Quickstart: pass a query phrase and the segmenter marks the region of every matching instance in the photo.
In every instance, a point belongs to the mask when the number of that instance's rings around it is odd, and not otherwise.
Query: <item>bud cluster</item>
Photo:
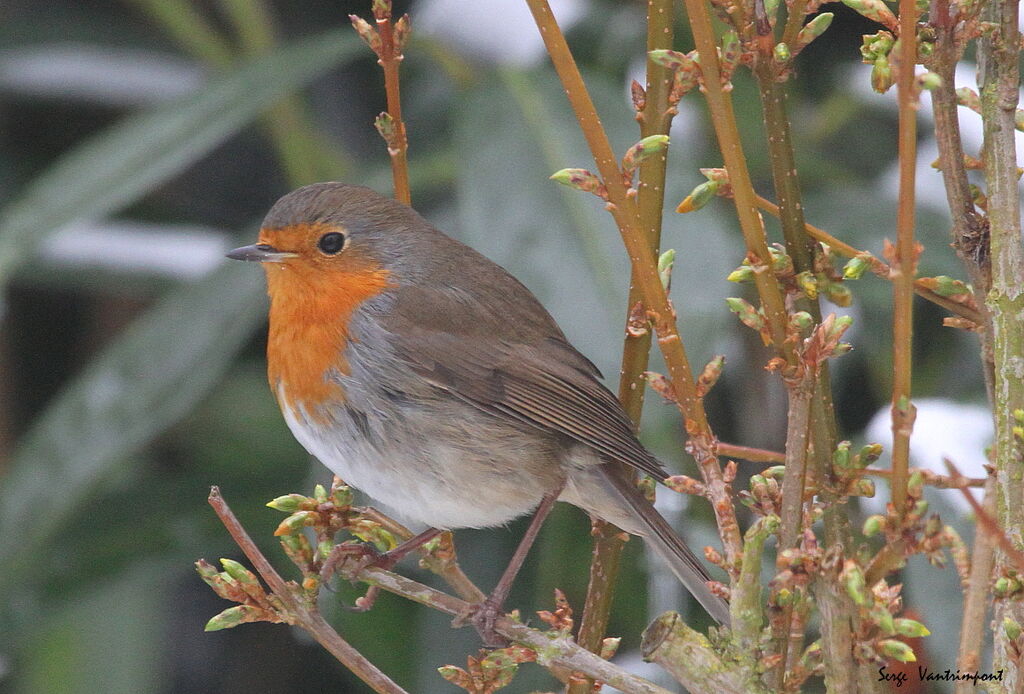
[[[535,651],[524,646],[516,645],[493,650],[481,649],[477,656],[468,656],[466,669],[448,664],[437,669],[439,674],[447,681],[471,694],[491,694],[511,683],[521,663],[537,661],[537,655]]]
[[[239,604],[223,611],[209,620],[205,627],[205,631],[215,631],[234,627],[240,624],[260,621],[278,623],[285,621],[275,599],[267,594],[253,573],[234,560],[223,558],[221,562],[224,571],[218,572],[216,568],[204,560],[200,560],[195,563],[196,569],[200,576],[219,597]]]

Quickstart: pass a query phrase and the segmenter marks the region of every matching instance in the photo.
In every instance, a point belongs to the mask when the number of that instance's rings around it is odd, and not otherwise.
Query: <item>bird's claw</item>
[[[482,602],[471,606],[464,612],[456,616],[452,622],[452,626],[456,628],[471,624],[480,636],[485,647],[492,648],[501,648],[509,645],[509,641],[495,630],[496,621],[501,615],[501,607],[489,598]]]
[[[369,543],[343,543],[334,546],[331,552],[321,565],[320,577],[322,584],[328,584],[338,570],[344,567],[343,573],[354,577],[367,568],[378,568],[389,571],[397,562],[398,558],[389,556],[389,552],[381,552],[373,545]]]

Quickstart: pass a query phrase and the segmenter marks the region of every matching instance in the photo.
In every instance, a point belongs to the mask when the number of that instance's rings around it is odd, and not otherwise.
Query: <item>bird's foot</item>
[[[321,566],[320,577],[322,584],[328,584],[336,573],[341,569],[343,574],[354,577],[364,570],[369,568],[392,569],[403,555],[395,555],[390,552],[381,552],[373,545],[369,543],[343,543],[334,546],[332,550]]]
[[[471,623],[481,638],[485,647],[492,648],[501,648],[509,645],[509,641],[495,630],[496,621],[502,614],[502,604],[491,595],[482,602],[472,606],[464,613],[457,616],[452,622],[452,627],[461,627]]]

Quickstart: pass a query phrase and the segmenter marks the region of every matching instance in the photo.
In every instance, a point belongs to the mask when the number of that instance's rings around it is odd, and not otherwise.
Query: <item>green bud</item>
[[[762,314],[750,304],[746,301],[740,298],[731,297],[725,299],[729,308],[744,324],[752,329],[760,331],[765,327],[765,320]]]
[[[659,256],[658,263],[658,270],[662,285],[667,291],[670,289],[672,272],[676,253],[673,249],[668,249]]]
[[[860,451],[858,455],[858,467],[863,468],[875,461],[878,460],[883,452],[883,446],[877,443],[873,443],[864,446]]]
[[[750,476],[749,485],[752,490],[756,487],[762,486],[766,486],[766,479],[764,476],[757,474]]]
[[[805,333],[813,327],[813,317],[808,312],[800,311],[790,315],[790,324],[798,333]]]
[[[862,532],[867,537],[872,537],[876,535],[884,529],[886,525],[886,522],[884,517],[880,515],[872,515],[867,518],[864,523]]]
[[[622,161],[622,168],[627,172],[631,172],[643,161],[656,155],[663,153],[667,148],[669,144],[669,135],[658,134],[649,136],[641,140],[628,149]]]
[[[722,71],[729,74],[735,67],[739,60],[742,50],[742,46],[736,31],[730,30],[722,34],[721,45],[722,56],[721,54]]]
[[[761,473],[765,478],[772,479],[783,479],[785,474],[785,465],[776,465],[766,469]]]
[[[353,495],[351,488],[346,485],[342,485],[332,490],[332,501],[336,508],[346,508],[352,505]]]
[[[833,455],[833,467],[842,470],[850,469],[851,465],[850,451],[851,447],[851,442],[845,440],[838,443]]]
[[[1015,129],[1019,131],[1024,131],[1024,110],[1018,109],[1015,113],[1014,124],[1015,122]]]
[[[1013,410],[1013,416],[1016,421],[1020,423],[1024,423],[1024,409],[1016,408],[1018,409]]]
[[[887,635],[896,635],[896,630],[895,621],[891,613],[884,606],[878,605],[872,612],[872,618],[882,632]]]
[[[1000,577],[994,582],[993,589],[994,594],[998,597],[1004,597],[1008,595],[1010,591],[1010,580],[1005,577]]]
[[[328,500],[328,498],[326,490],[322,484],[317,484],[314,489],[314,497],[318,503],[326,503]]]
[[[799,273],[796,277],[796,282],[807,298],[812,300],[818,297],[818,280],[814,273],[807,271]]]
[[[297,532],[306,526],[313,525],[319,517],[317,513],[310,511],[299,511],[289,516],[281,522],[275,532],[275,536],[280,536]]]
[[[648,58],[654,63],[660,66],[673,70],[678,70],[682,69],[691,70],[694,65],[693,60],[686,54],[676,51],[664,49],[648,51]]]
[[[856,481],[854,488],[856,495],[866,498],[874,498],[876,491],[875,484],[873,480],[866,478],[861,478]]]
[[[804,26],[800,31],[797,36],[796,42],[797,50],[800,50],[825,32],[830,25],[834,17],[833,13],[829,12],[825,12],[818,15]]]
[[[787,44],[780,42],[774,46],[773,53],[775,60],[779,63],[786,63],[793,57]]]
[[[927,280],[926,285],[942,297],[954,297],[967,295],[971,295],[971,289],[963,282],[947,276],[942,275],[931,278],[924,278]]]
[[[738,283],[753,281],[755,274],[754,270],[749,266],[740,266],[727,276],[727,281]]]
[[[685,213],[695,211],[704,207],[715,195],[721,186],[720,182],[714,181],[705,181],[694,188],[691,192],[679,205],[676,210],[678,213]]]
[[[220,560],[225,572],[233,579],[239,583],[244,585],[257,586],[259,585],[255,575],[238,562],[227,558],[221,558]]]
[[[867,589],[864,575],[860,567],[853,560],[846,560],[840,578],[850,598],[859,606],[865,606],[871,603],[871,597]]]
[[[393,32],[393,41],[396,53],[400,55],[402,54],[411,34],[411,21],[408,14],[405,14],[394,23]]]
[[[897,25],[897,19],[891,10],[880,0],[843,0],[843,3],[863,16],[886,26],[891,29],[895,29]]]
[[[780,607],[787,607],[793,603],[795,596],[793,592],[786,588],[781,588],[775,596],[775,603]]]
[[[914,470],[910,475],[908,479],[907,486],[908,491],[912,494],[919,493],[923,485],[924,481],[923,473],[919,470]]]
[[[829,300],[834,304],[841,307],[847,307],[851,305],[852,301],[852,293],[848,287],[840,283],[834,282],[830,282],[825,289]]]
[[[892,639],[887,639],[878,642],[877,647],[878,652],[882,655],[896,660],[902,662],[916,662],[916,657],[911,647],[904,642]]]
[[[574,189],[604,197],[606,194],[605,188],[598,177],[586,169],[574,168],[565,168],[551,175],[550,179]]]
[[[922,499],[916,502],[912,510],[913,515],[918,517],[922,517],[927,512],[929,504],[926,500]]]
[[[1009,617],[1004,617],[1003,624],[1004,633],[1009,641],[1014,642],[1021,636],[1022,630],[1020,624],[1011,618]]]
[[[915,620],[906,618],[895,619],[895,627],[896,631],[900,636],[915,638],[928,636],[931,632],[921,623]]]
[[[349,18],[355,30],[360,37],[378,56],[382,47],[381,39],[378,33],[367,21],[356,15],[352,14]]]
[[[279,511],[287,513],[292,513],[298,510],[301,504],[309,501],[308,497],[298,494],[290,494],[278,497],[267,503],[266,506]]]
[[[234,627],[242,623],[249,621],[255,621],[253,618],[264,612],[261,609],[250,605],[238,605],[227,609],[218,614],[209,620],[205,626],[204,631],[210,632]]]
[[[885,93],[893,85],[893,77],[890,65],[888,59],[884,57],[879,57],[874,61],[871,76],[871,84],[873,89],[879,93]]]
[[[933,72],[929,71],[921,74],[916,77],[918,87],[923,90],[933,91],[942,85],[942,80],[940,76]]]
[[[793,270],[792,260],[784,249],[777,248],[774,245],[769,247],[770,264],[772,271],[778,274],[787,274]]]
[[[205,582],[210,583],[219,573],[215,567],[206,561],[201,559],[194,564],[198,574]]]
[[[599,654],[602,659],[609,660],[616,654],[621,642],[621,637],[608,637],[603,639]]]
[[[318,543],[317,548],[317,559],[322,561],[327,559],[330,555],[336,543],[329,539],[326,539]]]
[[[980,114],[981,110],[980,98],[977,92],[968,87],[956,88],[956,93],[958,104],[967,108]]]
[[[397,134],[397,127],[395,119],[387,112],[381,112],[376,118],[374,122],[375,127],[386,144],[390,147],[394,147],[395,143],[394,139]]]
[[[843,270],[843,275],[844,279],[852,280],[859,279],[867,269],[871,268],[871,258],[870,254],[859,254],[846,263]]]

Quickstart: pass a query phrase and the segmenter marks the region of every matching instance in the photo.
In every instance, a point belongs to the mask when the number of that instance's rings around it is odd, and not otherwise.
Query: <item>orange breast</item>
[[[354,311],[365,301],[379,294],[390,284],[387,271],[368,261],[345,263],[346,267],[328,270],[298,261],[265,264],[271,301],[268,346],[268,375],[271,387],[282,406],[294,409],[300,403],[309,415],[314,415],[318,405],[328,400],[344,401],[344,394],[340,385],[328,378],[332,371],[347,374],[349,368],[343,354],[350,338],[349,326]]]

